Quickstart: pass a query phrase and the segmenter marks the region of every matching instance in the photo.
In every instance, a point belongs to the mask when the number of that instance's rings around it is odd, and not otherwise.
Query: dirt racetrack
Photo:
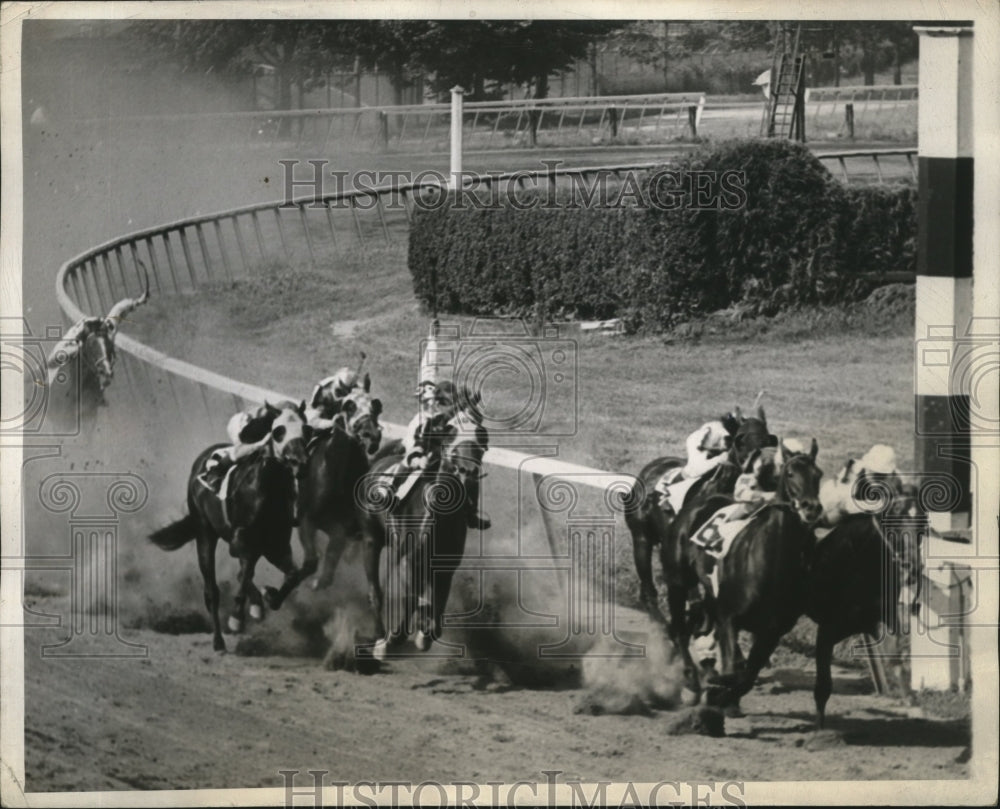
[[[406,659],[370,676],[323,667],[329,613],[315,611],[315,597],[301,590],[281,614],[270,615],[241,643],[228,635],[229,655],[213,654],[203,615],[201,585],[191,546],[170,557],[144,543],[145,529],[178,516],[179,481],[191,458],[170,443],[177,426],[156,423],[157,413],[127,414],[109,410],[98,436],[101,452],[86,459],[67,447],[25,465],[25,556],[64,554],[67,518],[41,510],[35,499],[43,475],[100,468],[141,474],[154,494],[143,526],[122,527],[119,596],[122,639],[148,648],[148,657],[43,657],[42,647],[57,644],[69,634],[70,578],[64,573],[26,573],[25,606],[34,613],[62,616],[62,627],[25,630],[24,708],[26,788],[31,792],[284,786],[279,770],[328,770],[330,780],[544,781],[543,771],[560,771],[560,780],[778,780],[957,779],[967,777],[968,718],[938,719],[900,701],[874,695],[862,669],[836,670],[829,724],[832,734],[813,734],[812,669],[802,655],[777,659],[743,703],[745,717],[726,719],[726,737],[667,735],[673,711],[653,710],[647,715],[592,715],[576,712],[591,693],[573,660],[537,670],[538,635],[527,629],[512,642],[478,650],[489,662]],[[112,236],[186,216],[280,196],[269,182],[283,153],[250,155],[213,144],[213,152],[171,141],[137,153],[73,142],[67,129],[46,139],[25,130],[23,313],[35,335],[61,322],[52,289],[58,264]],[[656,156],[609,154],[574,155],[578,163],[646,161]],[[630,638],[641,642],[646,627],[622,611]],[[233,580],[220,548],[220,584]],[[74,642],[96,644],[100,638],[81,633]],[[137,436],[131,416],[146,418]],[[616,663],[603,675],[616,679]],[[487,168],[510,168],[511,159]]]
[[[970,741],[967,721],[929,718],[897,701],[871,695],[868,681],[856,672],[836,671],[829,726],[836,731],[832,747],[814,743],[811,673],[800,668],[771,668],[744,701],[745,718],[726,720],[726,738],[665,735],[670,712],[655,712],[650,716],[592,716],[573,713],[585,691],[579,688],[536,689],[513,686],[507,678],[425,658],[402,661],[373,676],[324,669],[316,657],[216,655],[207,634],[172,635],[147,630],[123,632],[128,640],[148,646],[149,659],[44,659],[38,644],[57,642],[58,630],[35,630],[25,633],[25,744],[27,788],[32,791],[263,787],[284,785],[280,769],[329,770],[329,781],[443,780],[544,782],[543,770],[561,770],[560,780],[802,780],[949,779],[966,777],[966,765],[955,762]],[[57,613],[66,608],[65,596],[31,597],[33,609]]]

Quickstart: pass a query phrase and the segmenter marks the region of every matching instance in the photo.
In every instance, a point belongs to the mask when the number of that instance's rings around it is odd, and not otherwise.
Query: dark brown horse
[[[840,641],[857,634],[880,637],[880,626],[892,635],[899,631],[898,605],[904,585],[912,590],[911,613],[918,608],[921,577],[920,539],[925,531],[926,516],[916,513],[915,493],[900,486],[896,488],[882,487],[881,505],[872,513],[846,515],[817,544],[811,567],[806,614],[817,623],[815,699],[818,727],[824,727],[826,703],[832,692],[831,666],[833,646]],[[866,488],[865,499],[872,502],[870,482]]]
[[[624,502],[635,505],[625,509],[625,520],[632,536],[634,560],[640,584],[640,603],[652,619],[662,626],[669,626],[671,637],[675,638],[681,629],[679,623],[685,620],[684,600],[679,602],[679,614],[675,616],[675,608],[671,605],[671,621],[669,625],[659,608],[658,593],[653,580],[652,561],[653,548],[660,545],[662,562],[666,548],[662,545],[673,517],[667,514],[662,507],[655,486],[665,472],[685,465],[685,459],[677,457],[662,457],[644,466]],[[754,451],[776,444],[777,438],[768,432],[765,414],[762,407],[758,407],[756,417],[728,416],[721,419],[732,437],[728,462],[691,486],[685,497],[685,505],[705,496],[731,493],[742,466]],[[664,576],[669,579],[672,570],[677,570],[679,566],[666,563],[663,567]],[[677,556],[675,548],[666,551],[671,559]]]
[[[718,591],[707,610],[714,618],[719,655],[719,674],[715,684],[720,687],[714,699],[723,704],[738,705],[740,698],[751,689],[760,670],[766,664],[781,637],[789,631],[806,609],[810,566],[814,544],[813,525],[823,513],[818,496],[821,471],[815,464],[818,447],[814,439],[809,453],[791,453],[783,449],[775,497],[758,511],[734,538],[727,552],[718,563],[703,549],[688,542],[701,581],[707,592],[713,592],[708,575],[714,565],[718,564]],[[751,632],[755,639],[744,666],[737,672],[739,630]],[[701,506],[707,516],[733,501],[727,497],[712,497]]]
[[[313,589],[325,588],[332,583],[337,566],[348,541],[365,539],[366,568],[371,557],[370,538],[363,536],[356,491],[359,483],[369,471],[369,456],[379,449],[383,432],[378,420],[382,410],[381,400],[370,397],[370,377],[366,374],[362,388],[356,389],[345,397],[331,430],[316,437],[310,445],[299,489],[299,538],[304,550],[303,571],[309,576],[318,568],[317,530],[328,536],[321,573],[313,583]],[[377,583],[377,555],[375,555],[375,579]]]
[[[204,471],[204,464],[214,451],[227,445],[213,445],[199,454],[191,469],[187,486],[188,515],[150,535],[151,541],[163,550],[173,551],[196,538],[199,564],[205,583],[205,602],[213,621],[213,646],[216,651],[225,651],[219,616],[219,592],[215,571],[215,553],[219,537],[230,543],[230,552],[240,560],[234,611],[228,620],[230,631],[241,632],[244,625],[247,599],[260,608],[261,596],[253,582],[255,566],[263,556],[285,575],[280,589],[266,588],[265,599],[271,609],[278,609],[285,598],[304,576],[294,563],[290,544],[295,496],[295,468],[306,461],[303,417],[300,409],[285,407],[274,419],[267,444],[257,453],[238,462],[232,470],[225,503],[199,479]]]
[[[419,651],[426,651],[442,631],[442,620],[455,572],[462,561],[468,529],[469,503],[478,503],[483,456],[488,448],[488,433],[481,423],[476,405],[478,401],[466,395],[461,401],[468,407],[450,420],[437,419],[425,427],[430,463],[399,503],[384,492],[374,496],[384,507],[368,508],[366,530],[375,539],[375,547],[388,547],[387,579],[390,590],[387,634],[381,618],[381,604],[374,604],[379,633],[384,636],[375,644],[374,655],[383,658],[411,634]],[[397,456],[387,455],[374,462],[369,480],[378,481],[398,460]]]

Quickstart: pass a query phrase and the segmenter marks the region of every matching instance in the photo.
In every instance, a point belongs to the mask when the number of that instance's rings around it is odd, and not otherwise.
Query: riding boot
[[[206,463],[206,467],[198,479],[208,488],[213,492],[218,494],[227,471],[234,462],[226,455],[216,458],[210,458]],[[214,459],[215,463],[211,463]]]

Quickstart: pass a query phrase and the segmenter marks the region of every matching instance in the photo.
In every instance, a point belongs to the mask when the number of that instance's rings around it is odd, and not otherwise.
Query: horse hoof
[[[227,650],[224,640],[221,637],[214,639],[213,646],[214,651],[220,654],[225,654]]]
[[[261,606],[256,604],[254,604],[249,607],[249,611],[250,617],[256,620],[262,620],[264,616],[263,615],[263,610]]]
[[[699,693],[689,688],[686,687],[682,689],[681,696],[681,702],[683,706],[690,707],[696,706],[699,703],[700,697]]]
[[[741,709],[738,703],[732,703],[724,707],[723,711],[725,716],[729,718],[742,718],[746,716]]]
[[[229,629],[231,633],[236,634],[241,633],[243,629],[243,622],[235,617],[233,616],[229,616],[227,623]]]
[[[266,586],[264,592],[264,601],[271,610],[278,610],[281,605],[281,601],[278,590],[272,587]]]
[[[387,655],[388,645],[385,639],[379,638],[372,647],[372,657],[380,661],[384,661]]]
[[[422,652],[426,651],[431,647],[432,641],[431,635],[427,634],[421,630],[416,633],[414,640],[414,643],[417,649]]]

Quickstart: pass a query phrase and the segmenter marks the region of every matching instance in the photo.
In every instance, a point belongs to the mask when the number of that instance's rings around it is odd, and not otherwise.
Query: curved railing
[[[376,244],[388,245],[406,232],[417,197],[440,190],[440,182],[431,180],[373,189],[340,191],[334,194],[258,204],[187,218],[117,237],[68,260],[59,270],[55,286],[60,307],[71,322],[94,312],[106,312],[118,298],[139,294],[143,284],[142,264],[148,267],[153,293],[187,295],[212,282],[250,278],[269,264],[306,262],[315,267],[321,250],[367,249]],[[172,405],[180,408],[190,429],[194,414],[201,412],[199,438],[214,440],[230,415],[252,403],[296,397],[243,382],[170,356],[121,332],[116,340],[123,357],[127,387],[141,407]],[[603,487],[623,477],[549,458],[539,458],[495,448],[487,456],[491,464],[539,474],[576,476],[588,486]],[[558,184],[601,174],[615,176],[664,164],[654,163],[584,167],[566,167],[480,176],[485,187],[501,183],[523,187],[527,182]],[[819,154],[821,160],[874,159],[903,156],[912,163],[913,149]],[[397,437],[403,433],[401,425],[387,424],[387,435]]]

